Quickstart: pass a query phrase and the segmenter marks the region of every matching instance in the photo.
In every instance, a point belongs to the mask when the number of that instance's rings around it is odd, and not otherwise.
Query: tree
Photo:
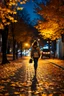
[[[27,25],[22,19],[18,18],[18,22],[16,24],[15,22],[14,31],[14,41],[15,39],[14,47],[16,42],[16,44],[20,44],[21,50],[22,52],[22,47],[23,43],[29,43],[30,44],[33,34],[33,31],[29,28],[31,27]],[[9,35],[9,37],[7,38],[11,39],[11,42],[13,38],[12,37],[12,30],[10,30]],[[13,49],[16,50],[16,48]],[[12,43],[13,45],[13,42]],[[15,55],[14,56],[15,58]]]
[[[52,40],[55,40],[61,37],[62,34],[64,34],[64,30],[63,32],[64,28],[64,21],[63,23],[64,15],[64,0],[50,0],[50,1],[46,6],[42,4],[39,6],[43,9],[42,10],[38,10],[38,12],[44,19],[44,21],[39,21],[38,25],[36,26],[35,26],[39,31],[41,35],[42,35],[44,39],[48,39],[48,38]]]
[[[2,35],[2,64],[8,63],[7,57],[6,54],[7,44],[8,30],[8,25],[12,23],[11,22],[13,23],[18,21],[14,19],[15,15],[17,12],[16,10],[20,10],[24,9],[20,7],[18,5],[19,2],[22,4],[26,2],[26,0],[23,0],[21,3],[21,0],[13,0],[15,1],[11,0],[1,0],[0,3],[0,30],[1,28],[0,32]]]

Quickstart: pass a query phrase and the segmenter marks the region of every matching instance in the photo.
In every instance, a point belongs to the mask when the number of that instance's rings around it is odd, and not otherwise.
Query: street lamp
[[[40,39],[38,37],[38,41],[40,41]]]
[[[27,43],[25,43],[25,46],[28,47],[30,45]]]
[[[29,47],[29,43],[26,43],[24,44],[25,48],[25,54],[26,56],[26,52]]]

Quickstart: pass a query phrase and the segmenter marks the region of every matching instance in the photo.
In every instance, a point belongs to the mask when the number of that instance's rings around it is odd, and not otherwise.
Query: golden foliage
[[[43,16],[46,21],[39,21],[38,25],[36,26],[35,26],[39,31],[41,35],[42,35],[44,39],[48,39],[48,38],[52,40],[53,40],[57,39],[61,37],[61,34],[64,34],[64,30],[63,32],[64,28],[64,5],[61,4],[63,4],[62,1],[62,0],[58,2],[58,0],[51,0],[49,4],[45,6],[41,4],[40,7],[41,5],[42,10],[39,11],[38,9],[38,13],[42,16]]]
[[[2,69],[0,70],[0,76],[1,78],[6,78],[10,76],[14,76],[15,72],[17,69],[22,67],[22,64],[21,64],[19,62],[17,63],[17,62],[10,62],[10,64],[6,64],[5,66],[4,65],[3,66],[0,66],[0,69]],[[10,80],[7,80],[6,82],[9,82]],[[2,81],[3,83],[4,81]],[[19,64],[18,63],[19,63]]]
[[[13,22],[17,22],[17,19],[16,21],[14,17],[15,15],[16,13],[17,15],[17,10],[22,10],[23,8],[24,7],[19,7],[18,5],[19,1],[21,5],[22,4],[24,4],[28,1],[26,0],[22,0],[22,3],[21,2],[21,0],[8,0],[10,1],[2,2],[1,0],[0,5],[0,29],[4,29],[5,26],[10,24],[11,22],[15,23]]]

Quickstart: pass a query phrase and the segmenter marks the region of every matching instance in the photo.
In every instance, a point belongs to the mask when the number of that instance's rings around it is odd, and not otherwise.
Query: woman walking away
[[[34,41],[33,45],[32,46],[31,55],[31,59],[32,57],[34,61],[34,65],[35,75],[36,75],[38,63],[38,60],[40,56],[40,49],[39,49],[37,41]]]

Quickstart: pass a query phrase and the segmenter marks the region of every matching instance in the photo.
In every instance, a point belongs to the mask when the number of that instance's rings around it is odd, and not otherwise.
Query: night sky
[[[41,17],[38,13],[37,15],[37,11],[34,9],[37,8],[42,9],[37,5],[41,3],[42,3],[46,5],[46,3],[50,0],[28,0],[28,2],[26,4],[22,5],[24,7],[24,11],[25,9],[28,14],[29,14],[30,20],[29,22],[31,22],[33,26],[34,25],[38,22],[36,21],[41,19]],[[25,16],[24,21],[26,18]],[[21,5],[20,4],[20,6],[21,6]],[[26,14],[26,13],[25,12],[25,14]],[[22,16],[21,15],[21,17],[22,17]]]

